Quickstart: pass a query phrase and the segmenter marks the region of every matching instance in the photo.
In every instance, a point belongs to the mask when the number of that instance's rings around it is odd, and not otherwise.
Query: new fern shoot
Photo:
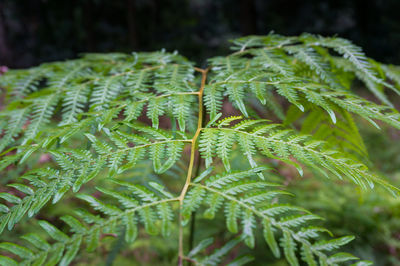
[[[389,99],[400,93],[400,67],[382,64],[366,57],[359,47],[342,38],[329,38],[307,34],[291,37],[271,35],[243,37],[232,42],[232,54],[209,59],[207,68],[201,69],[179,54],[162,51],[149,53],[86,54],[80,59],[49,63],[23,70],[11,70],[0,77],[0,83],[4,90],[4,108],[0,112],[0,165],[2,189],[0,207],[0,265],[91,265],[89,253],[101,250],[112,253],[132,250],[143,241],[160,241],[172,251],[166,259],[167,264],[190,265],[264,265],[273,258],[286,260],[289,265],[369,265],[367,261],[345,252],[346,246],[355,236],[334,236],[322,226],[321,217],[300,206],[293,205],[286,199],[293,195],[285,187],[285,180],[276,169],[277,162],[295,168],[303,178],[329,178],[335,187],[337,178],[368,190],[380,185],[396,198],[400,190],[385,180],[370,161],[356,123],[367,122],[378,128],[385,123],[400,130],[400,115]],[[376,101],[371,101],[357,95],[361,86],[375,95]],[[254,248],[264,248],[265,257],[253,257]]]

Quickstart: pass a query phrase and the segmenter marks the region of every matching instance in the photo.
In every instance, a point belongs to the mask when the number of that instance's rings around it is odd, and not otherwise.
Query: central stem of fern
[[[194,68],[202,74],[201,84],[198,93],[198,102],[199,106],[198,115],[198,124],[197,129],[191,141],[191,151],[189,165],[186,180],[183,188],[179,197],[180,210],[179,219],[179,246],[178,265],[181,266],[183,265],[184,254],[183,245],[183,233],[182,216],[181,212],[184,198],[188,190],[192,177],[195,158],[196,146],[197,140],[201,131],[203,122],[203,93],[207,77],[208,69]]]

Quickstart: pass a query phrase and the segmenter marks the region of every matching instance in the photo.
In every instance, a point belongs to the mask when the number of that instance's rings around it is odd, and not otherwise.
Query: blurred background
[[[368,56],[383,62],[396,64],[400,63],[400,7],[399,0],[237,0],[58,0],[0,0],[0,65],[6,65],[12,68],[21,68],[36,65],[42,62],[74,58],[83,52],[104,52],[117,51],[130,52],[136,50],[156,50],[164,48],[170,51],[177,50],[199,65],[205,65],[205,58],[226,52],[229,39],[239,36],[253,34],[266,34],[272,30],[282,35],[293,35],[305,32],[316,33],[324,35],[337,35],[350,39],[364,48]]]
[[[368,56],[382,62],[400,65],[400,0],[215,0],[0,0],[0,74],[8,68],[26,68],[43,62],[75,58],[85,52],[115,52],[150,51],[164,48],[170,51],[176,50],[201,66],[206,65],[206,59],[212,56],[225,54],[229,49],[229,39],[250,34],[266,34],[272,31],[285,35],[295,35],[305,32],[327,35],[337,35],[351,40],[363,48]],[[332,182],[323,178],[300,178],[286,168],[281,168],[279,174],[285,178],[288,187],[296,196],[293,201],[326,218],[324,225],[336,235],[354,234],[358,238],[348,246],[348,251],[373,262],[377,265],[400,265],[400,200],[379,189],[372,191],[360,191],[351,184],[337,183],[341,186],[332,186]],[[400,132],[383,125],[381,131],[373,128],[364,122],[358,121],[371,159],[379,170],[395,185],[400,187]],[[123,253],[110,242],[112,253],[101,252],[90,255],[86,260],[102,264],[106,259],[108,265],[132,265],[132,257],[140,265],[169,265],[163,261],[175,256],[174,250],[159,239],[144,239],[134,243],[136,250]],[[254,252],[257,258],[265,262],[266,250],[265,243],[261,243]],[[75,207],[71,202],[59,209],[48,209],[49,216]],[[221,240],[226,232],[223,222],[217,230]],[[283,260],[277,261],[271,257],[269,265],[286,265]],[[205,231],[198,230],[197,235],[217,234],[204,227]],[[139,168],[142,178],[144,170]],[[7,235],[11,240],[15,235]],[[79,265],[89,265],[85,261]]]

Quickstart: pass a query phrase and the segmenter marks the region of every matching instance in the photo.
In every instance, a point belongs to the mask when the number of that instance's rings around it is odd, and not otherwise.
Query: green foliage
[[[400,190],[391,184],[373,167],[356,122],[358,115],[379,129],[383,122],[400,130],[400,115],[389,100],[385,88],[399,93],[399,72],[396,66],[383,65],[367,58],[359,47],[342,38],[327,38],[305,34],[298,37],[287,37],[271,34],[267,36],[251,36],[234,40],[232,49],[236,51],[225,57],[211,58],[207,69],[199,69],[177,53],[88,54],[80,59],[46,64],[27,70],[12,70],[1,77],[0,84],[6,88],[5,107],[1,112],[0,170],[8,187],[0,192],[0,234],[20,234],[20,225],[30,225],[21,237],[1,242],[1,265],[65,265],[81,261],[84,255],[95,251],[110,238],[116,238],[107,262],[111,263],[120,248],[133,248],[142,239],[160,235],[167,239],[176,237],[175,253],[168,263],[209,265],[258,263],[251,250],[258,249],[261,239],[268,247],[268,257],[283,258],[291,265],[337,265],[352,262],[368,264],[349,253],[343,252],[343,246],[353,240],[354,236],[335,237],[321,225],[322,217],[293,202],[288,196],[295,196],[275,172],[278,164],[296,168],[300,176],[319,176],[351,182],[366,190],[379,186],[397,196]],[[224,236],[215,242],[206,235],[193,242],[194,225],[203,219],[214,220],[207,223],[207,230],[221,230]],[[359,80],[381,101],[381,105],[357,96],[353,80]],[[77,207],[70,211],[56,213],[57,219],[45,214],[53,206],[62,206],[63,202]],[[189,246],[196,244],[190,251],[185,243],[187,231],[191,229]],[[237,251],[237,245],[249,247],[248,253]]]

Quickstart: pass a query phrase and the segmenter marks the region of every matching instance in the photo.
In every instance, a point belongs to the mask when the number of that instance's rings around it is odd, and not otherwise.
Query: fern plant
[[[30,69],[9,71],[0,78],[1,85],[4,89],[5,107],[0,113],[1,151],[0,168],[4,187],[0,193],[0,231],[4,237],[1,246],[0,265],[68,265],[100,247],[103,239],[115,238],[114,247],[123,241],[130,250],[136,238],[160,234],[177,252],[169,263],[204,265],[242,265],[253,261],[252,255],[234,251],[238,258],[226,257],[238,245],[246,245],[251,249],[263,238],[271,254],[277,258],[284,257],[290,265],[339,265],[346,264],[365,265],[369,263],[343,251],[342,246],[351,241],[353,236],[333,236],[320,223],[321,217],[285,199],[292,193],[285,190],[285,180],[275,171],[277,162],[294,167],[301,176],[325,176],[332,179],[347,180],[365,189],[382,186],[396,197],[400,190],[387,182],[372,165],[356,124],[359,116],[378,128],[384,122],[395,128],[400,129],[400,114],[394,109],[389,96],[400,93],[400,67],[382,64],[366,57],[359,47],[347,40],[335,37],[329,38],[307,34],[290,38],[270,33],[266,36],[250,36],[234,40],[231,55],[211,58],[206,69],[202,69],[175,52],[88,54],[79,59],[45,64]],[[195,238],[196,221],[204,218],[217,221],[206,223],[211,229],[225,219],[227,233],[222,237],[226,244],[213,244],[212,238]],[[73,205],[73,211],[60,214],[58,218],[46,216],[48,209],[63,202]],[[363,85],[375,96],[379,104],[358,96],[355,90]],[[11,243],[8,231],[21,237]],[[152,174],[142,170],[150,165]]]

